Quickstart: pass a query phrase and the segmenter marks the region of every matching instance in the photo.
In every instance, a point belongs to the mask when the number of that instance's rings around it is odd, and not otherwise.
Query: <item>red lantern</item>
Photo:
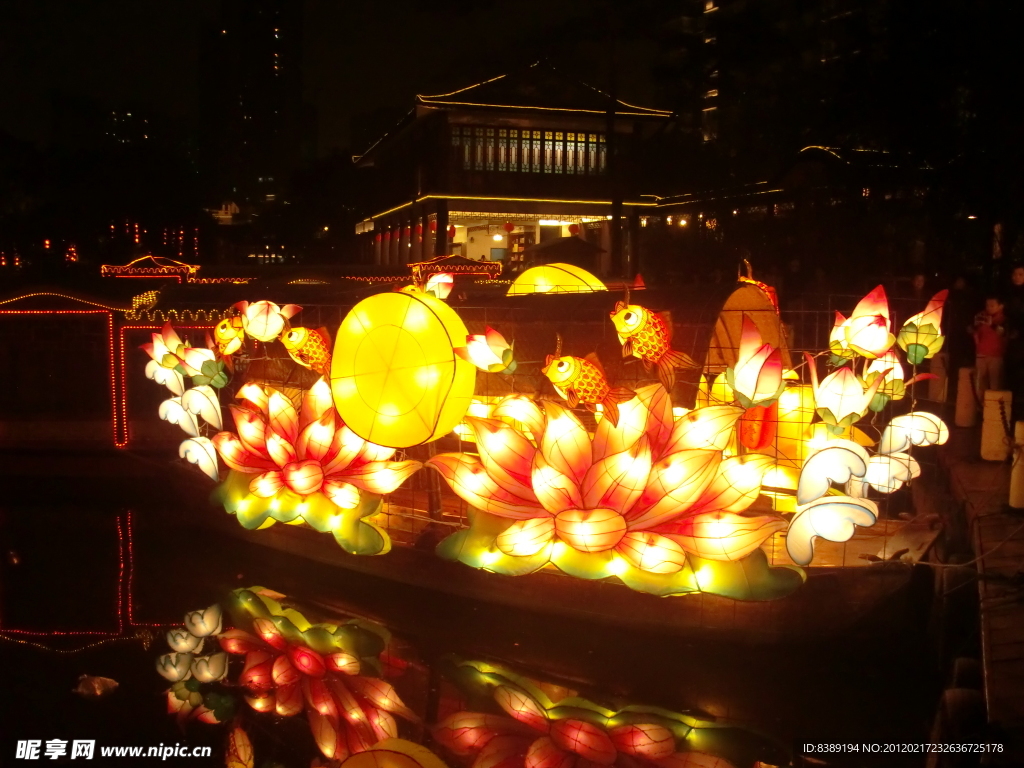
[[[580,231],[579,225],[575,223],[569,225],[568,230],[571,235],[578,235]]]
[[[450,238],[454,238],[456,234],[456,229],[455,225],[451,225],[448,230],[448,234]]]
[[[504,222],[503,228],[506,233],[511,233],[515,230],[515,225],[511,222]]]
[[[436,233],[437,229],[437,221],[432,219],[429,223],[429,228],[431,233]]]
[[[382,239],[382,235],[378,232],[375,236],[374,238],[375,242],[379,243]]]
[[[391,233],[390,231],[386,231],[383,235],[383,239],[386,241],[390,241],[391,237]]]
[[[778,400],[766,406],[757,406],[746,410],[739,422],[739,435],[741,444],[750,450],[759,451],[766,449],[774,442],[777,433],[778,419]]]
[[[404,230],[404,234],[407,238],[409,236],[411,232],[411,228],[407,225]]]
[[[423,229],[422,224],[418,222],[415,226],[415,234],[418,236],[422,235]]]

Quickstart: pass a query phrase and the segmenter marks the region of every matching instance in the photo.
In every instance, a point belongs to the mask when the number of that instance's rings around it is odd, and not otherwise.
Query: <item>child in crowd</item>
[[[1004,304],[1001,298],[994,296],[988,296],[985,303],[985,310],[975,315],[973,331],[976,351],[976,389],[978,398],[982,398],[986,390],[1001,390],[1003,386],[1003,369],[1007,343],[1006,322],[1004,311]]]

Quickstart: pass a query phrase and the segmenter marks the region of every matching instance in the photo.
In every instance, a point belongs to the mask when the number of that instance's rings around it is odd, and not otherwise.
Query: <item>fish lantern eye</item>
[[[568,365],[566,361],[560,361],[557,365],[557,370],[560,372],[564,372],[568,370]]]
[[[626,312],[624,316],[624,322],[631,324],[634,322],[635,317],[634,313],[630,312]]]

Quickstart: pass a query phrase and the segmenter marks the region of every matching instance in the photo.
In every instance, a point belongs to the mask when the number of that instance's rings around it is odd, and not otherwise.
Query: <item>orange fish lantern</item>
[[[331,340],[325,328],[313,329],[302,327],[295,327],[287,330],[281,334],[280,340],[291,358],[297,363],[324,376],[329,377],[331,362]]]
[[[659,378],[665,388],[671,392],[675,382],[675,370],[681,368],[697,368],[699,367],[687,354],[671,349],[671,325],[664,316],[639,305],[628,304],[628,294],[627,301],[618,301],[610,315],[622,346],[623,358],[635,357],[642,361],[646,370],[650,370],[652,365],[657,367]]]
[[[565,399],[572,409],[582,404],[588,410],[596,413],[598,405],[602,406],[604,415],[612,424],[617,426],[619,414],[618,404],[631,400],[636,394],[628,388],[612,388],[608,383],[603,370],[595,355],[587,359],[571,356],[561,356],[561,337],[559,336],[555,354],[547,356],[542,373],[551,381],[559,395]]]
[[[239,351],[244,343],[244,334],[242,318],[238,315],[221,320],[214,329],[214,340],[221,355],[229,356]]]

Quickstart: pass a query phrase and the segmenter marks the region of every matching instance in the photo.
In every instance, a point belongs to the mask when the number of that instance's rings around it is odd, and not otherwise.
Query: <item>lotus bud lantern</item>
[[[944,304],[948,295],[948,290],[943,290],[932,297],[924,311],[913,316],[906,321],[899,333],[896,343],[906,352],[909,364],[917,365],[926,359],[930,359],[941,350],[944,340],[941,330],[941,321]]]

